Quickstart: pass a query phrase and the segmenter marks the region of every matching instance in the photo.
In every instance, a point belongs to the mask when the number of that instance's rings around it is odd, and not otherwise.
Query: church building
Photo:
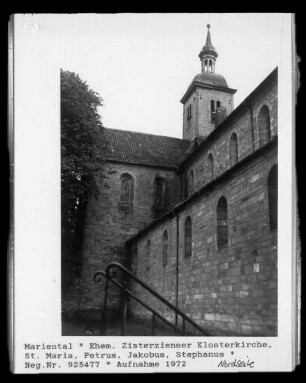
[[[213,45],[209,25],[206,42],[199,54],[201,72],[194,77],[181,100],[183,108],[183,139],[105,128],[101,131],[101,146],[105,161],[102,169],[106,179],[101,179],[99,196],[90,200],[87,207],[78,309],[84,312],[100,312],[103,301],[103,285],[94,282],[93,277],[97,270],[104,270],[110,262],[119,262],[192,319],[200,326],[213,334],[277,336],[277,176],[278,96],[278,72],[276,68],[254,89],[238,107],[234,109],[234,97],[236,90],[231,88],[224,77],[216,72],[218,53]],[[134,282],[130,287],[134,294],[158,310],[169,320],[174,320],[171,314],[157,304],[153,297],[145,292]],[[115,312],[121,309],[121,291],[112,285],[108,302]],[[135,301],[129,301],[130,314],[146,320],[151,314]]]

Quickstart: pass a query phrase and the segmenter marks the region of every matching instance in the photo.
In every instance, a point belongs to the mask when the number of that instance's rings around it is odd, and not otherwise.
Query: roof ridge
[[[109,128],[105,126],[101,127],[108,130],[109,130],[121,132],[126,132],[134,134],[138,134],[143,135],[156,137],[165,138],[169,138],[175,140],[184,141],[189,142],[191,140],[186,140],[186,139],[169,136],[160,135],[149,133],[140,132],[136,131],[133,131],[121,129]]]

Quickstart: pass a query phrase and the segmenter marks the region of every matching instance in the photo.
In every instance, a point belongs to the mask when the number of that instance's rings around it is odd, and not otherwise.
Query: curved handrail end
[[[99,270],[94,274],[93,278],[94,282],[98,283],[102,281],[102,276],[105,277],[106,275],[106,274],[103,270]]]

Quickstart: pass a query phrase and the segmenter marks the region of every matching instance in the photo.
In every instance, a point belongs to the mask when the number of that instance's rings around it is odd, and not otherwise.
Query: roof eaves
[[[164,169],[174,170],[177,171],[179,166],[179,164],[175,165],[165,165],[150,163],[152,164],[146,163],[141,163],[140,161],[124,160],[112,159],[106,158],[104,159],[106,162],[113,163],[128,164],[140,166],[145,167],[163,168]]]
[[[180,102],[183,103],[185,102],[189,95],[196,86],[197,88],[197,86],[203,89],[211,89],[223,91],[229,93],[235,94],[238,91],[235,89],[227,87],[223,87],[210,84],[209,84],[195,80],[196,81],[192,81],[192,82],[187,89],[187,90],[181,99]]]

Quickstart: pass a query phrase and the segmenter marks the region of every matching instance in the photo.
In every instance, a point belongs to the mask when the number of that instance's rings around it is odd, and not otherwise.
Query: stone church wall
[[[240,109],[220,126],[220,134],[216,130],[184,164],[181,171],[188,173],[192,169],[194,173],[194,190],[198,191],[208,183],[207,157],[211,153],[214,159],[214,181],[203,190],[166,217],[144,231],[156,218],[154,207],[154,180],[159,177],[166,179],[168,188],[167,211],[181,202],[182,174],[170,169],[118,163],[107,163],[104,170],[107,178],[101,183],[99,198],[91,198],[88,204],[83,249],[83,258],[79,299],[76,309],[83,311],[96,311],[101,308],[103,300],[103,284],[96,284],[93,280],[94,273],[100,269],[104,270],[109,262],[116,261],[127,266],[154,289],[201,325],[213,331],[226,331],[243,335],[277,335],[277,230],[270,231],[267,180],[269,172],[277,160],[277,142],[274,138],[277,134],[277,78],[273,76],[261,86],[260,91],[252,95]],[[221,196],[227,199],[229,238],[228,245],[220,250],[217,246],[217,235],[216,207]],[[259,149],[258,115],[262,105],[267,105],[270,113],[271,143]],[[134,178],[133,204],[127,206],[120,204],[120,177],[126,173]],[[192,256],[187,259],[184,254],[184,225],[187,215],[192,219]],[[167,318],[173,319],[173,314],[150,296],[146,294],[134,283],[131,287],[141,299],[162,311]],[[232,133],[236,133],[238,138],[238,163],[230,171],[229,144]],[[121,308],[121,292],[115,287],[111,287],[109,302],[114,311]],[[132,300],[129,304],[129,311],[137,316],[148,317],[148,312]],[[164,248],[162,240],[166,229],[168,234],[167,249],[167,263],[163,263]]]
[[[128,164],[108,163],[105,167],[106,180],[100,185],[100,194],[97,199],[91,198],[87,210],[83,250],[83,256],[80,292],[80,310],[94,310],[101,307],[103,299],[103,285],[93,282],[93,274],[100,269],[104,270],[109,262],[117,261],[127,265],[125,244],[128,239],[137,233],[153,220],[154,182],[156,177],[162,177],[166,179],[168,184],[168,196],[169,208],[180,201],[180,184],[179,177],[175,171],[161,168],[152,168]],[[130,174],[134,180],[134,194],[132,206],[127,207],[120,205],[120,176],[126,173]],[[116,287],[111,287],[110,305],[118,308],[120,304],[120,293]]]
[[[171,218],[164,219],[138,239],[133,242],[134,269],[140,278],[147,282],[163,296],[175,304],[177,294],[177,268],[178,266],[178,300],[179,308],[200,324],[212,330],[222,330],[242,334],[276,335],[277,327],[277,231],[270,231],[267,181],[269,172],[273,165],[277,163],[277,143],[270,142],[269,147],[259,149],[258,114],[261,106],[268,105],[270,113],[271,141],[277,134],[277,81],[274,77],[241,111],[221,132],[202,145],[202,149],[188,161],[184,171],[188,173],[192,169],[194,173],[195,191],[200,189],[208,183],[207,164],[207,155],[212,152],[214,160],[214,178],[220,178],[199,197],[193,199]],[[227,199],[228,208],[229,244],[224,249],[218,250],[216,233],[217,227],[216,208],[221,195]],[[236,133],[238,138],[238,161],[252,157],[234,168],[230,174],[219,177],[230,168],[229,151],[229,143],[232,133]],[[184,258],[184,223],[187,216],[192,218],[192,258]],[[162,266],[162,249],[163,234],[166,229],[170,233],[168,266]],[[129,309],[137,315],[144,316],[149,314],[138,304],[132,303]],[[146,295],[142,296],[141,288],[134,285],[135,292],[153,305],[157,304],[154,299]],[[148,240],[152,241],[149,261],[146,245]],[[135,260],[135,248],[137,248],[137,266]],[[170,320],[171,316],[166,310],[164,313]],[[177,234],[177,219],[180,233]],[[180,241],[177,247],[177,235]],[[177,248],[179,262],[177,266]],[[150,262],[150,268],[145,267]]]
[[[209,181],[207,157],[210,152],[213,156],[214,168],[214,177],[218,176],[230,168],[229,147],[230,138],[233,132],[237,134],[238,144],[238,161],[247,156],[259,147],[258,116],[260,108],[264,105],[268,106],[270,111],[271,137],[277,136],[277,82],[275,80],[262,92],[252,101],[251,106],[246,107],[245,111],[236,117],[229,127],[213,140],[207,142],[199,154],[197,154],[193,160],[189,162],[185,170],[187,173],[193,168],[195,184],[194,190],[201,188]]]
[[[277,150],[274,144],[274,149],[265,150],[265,154],[254,157],[248,162],[234,169],[231,177],[220,179],[213,188],[209,188],[203,195],[192,201],[177,213],[179,224],[178,304],[180,309],[202,326],[213,331],[228,331],[235,333],[250,335],[277,335],[277,232],[269,229],[267,178],[271,168],[277,161]],[[176,299],[176,286],[177,216],[160,223],[133,243],[138,249],[138,264],[137,275],[174,304]],[[227,247],[218,251],[216,239],[216,208],[220,196],[226,197],[228,205],[229,242]],[[187,216],[192,218],[192,256],[186,259],[184,255],[184,223]],[[165,228],[170,232],[169,262],[167,266],[162,266],[162,238]],[[150,270],[146,269],[146,241],[151,240],[151,249]],[[145,317],[149,314],[137,304],[132,304],[131,308],[135,315]],[[148,304],[157,305],[154,299],[141,293],[141,288],[133,288]],[[170,319],[171,315],[165,310],[164,314]]]

